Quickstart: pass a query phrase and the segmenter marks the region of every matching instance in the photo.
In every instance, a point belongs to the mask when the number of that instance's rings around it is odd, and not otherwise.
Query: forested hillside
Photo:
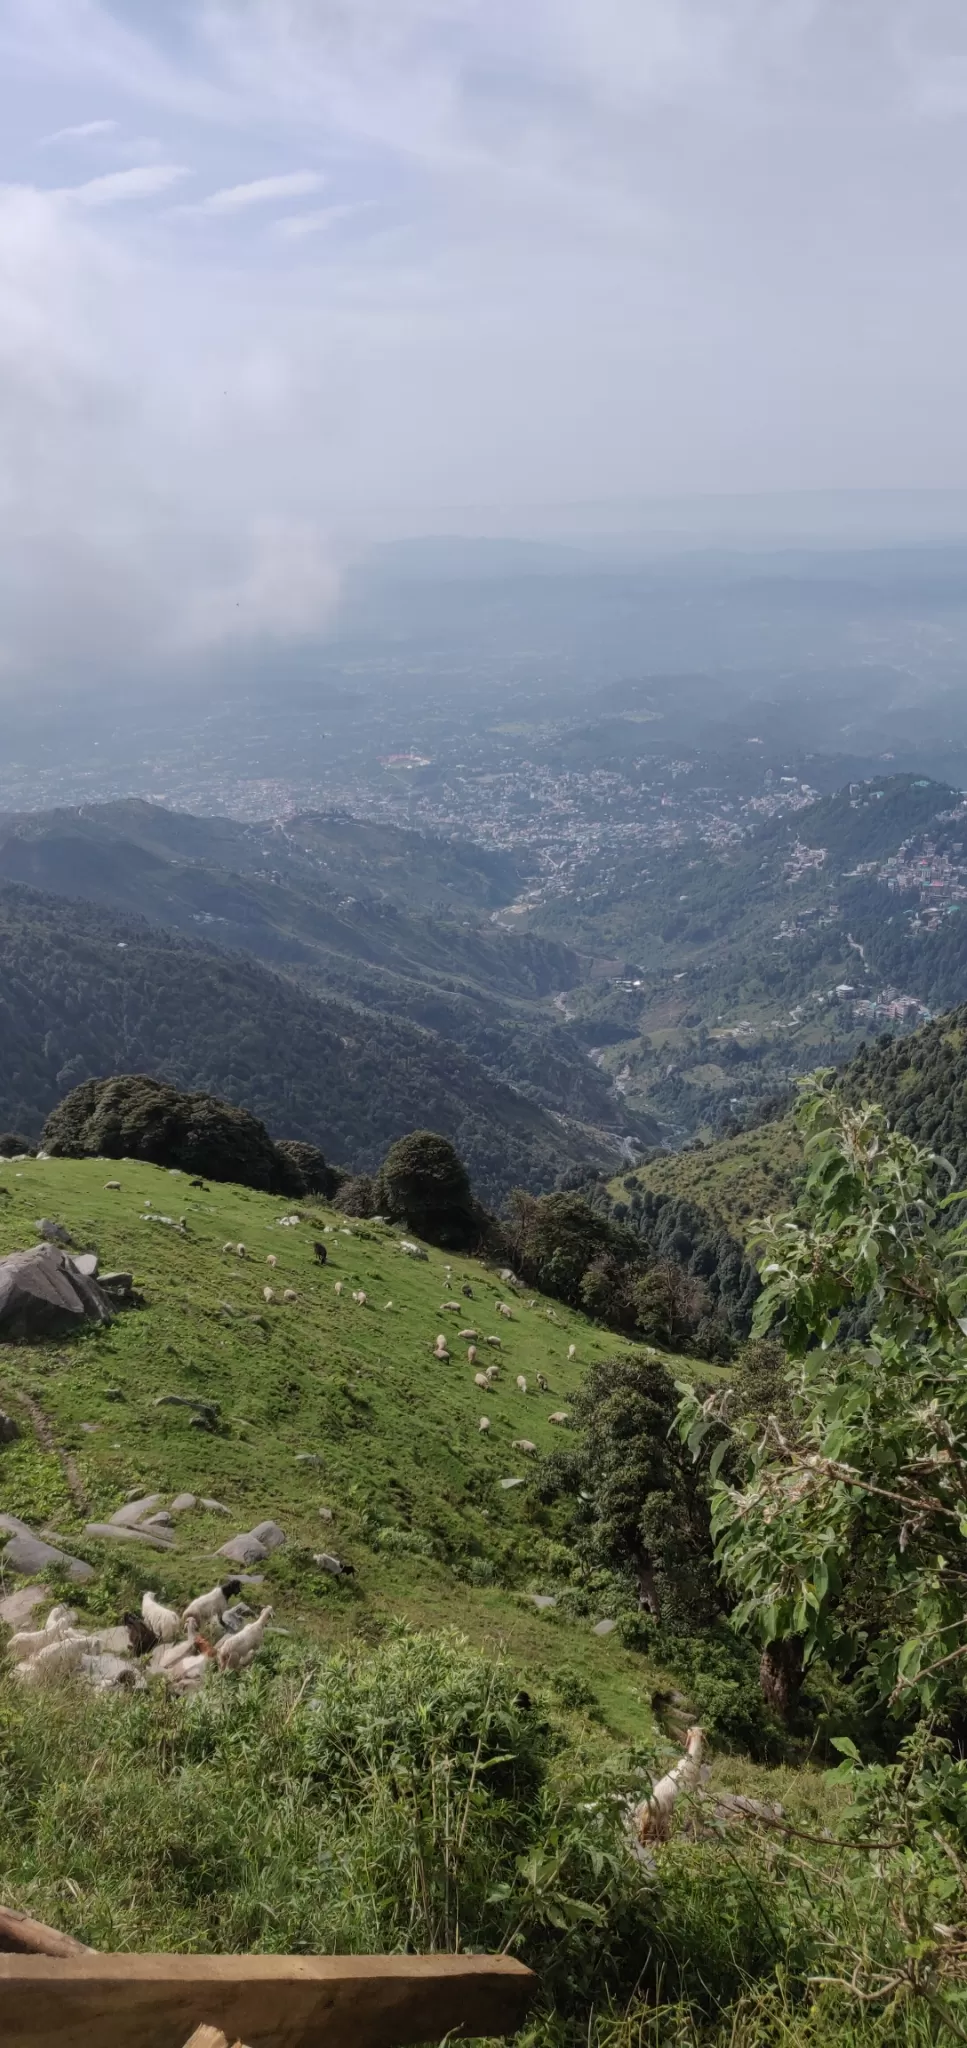
[[[862,1049],[844,1074],[844,1087],[852,1101],[871,1100],[880,1103],[897,1130],[942,1154],[953,1167],[958,1188],[967,1181],[967,1005],[940,1017],[910,1037],[897,1040],[885,1037]]]
[[[50,1108],[70,1087],[90,1076],[139,1070],[252,1108],[276,1136],[309,1139],[335,1161],[364,1170],[374,1168],[397,1136],[427,1123],[451,1138],[466,1159],[481,1197],[496,1205],[513,1185],[546,1186],[577,1160],[602,1157],[601,1141],[581,1127],[566,1125],[495,1078],[458,1048],[415,1027],[336,1000],[323,999],[256,962],[102,911],[9,886],[0,888],[0,1125],[36,1136]]]

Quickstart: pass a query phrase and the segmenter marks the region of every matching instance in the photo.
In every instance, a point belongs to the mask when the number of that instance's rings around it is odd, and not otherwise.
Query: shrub
[[[341,1183],[338,1192],[338,1207],[345,1215],[360,1218],[369,1218],[377,1213],[375,1190],[375,1183],[370,1175],[360,1175],[348,1178]]]
[[[262,1123],[248,1111],[204,1093],[185,1093],[145,1075],[124,1075],[81,1082],[50,1114],[42,1135],[42,1145],[52,1156],[134,1158],[169,1168],[173,1167],[217,1181],[234,1181],[266,1192],[298,1196],[304,1189],[303,1177],[274,1145]]]
[[[485,1220],[473,1197],[466,1168],[450,1142],[440,1134],[418,1129],[397,1141],[389,1150],[380,1170],[375,1191],[379,1211],[393,1220],[403,1222],[416,1234],[447,1248],[464,1249],[478,1239]]]
[[[8,1159],[26,1154],[33,1154],[36,1148],[30,1140],[18,1134],[7,1132],[0,1135],[0,1158]]]
[[[302,1180],[302,1187],[294,1192],[319,1195],[329,1199],[335,1193],[342,1177],[339,1170],[328,1166],[321,1149],[305,1140],[276,1139],[275,1150]]]

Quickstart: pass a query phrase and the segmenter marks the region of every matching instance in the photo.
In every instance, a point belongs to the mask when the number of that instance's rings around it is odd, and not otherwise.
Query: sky
[[[967,9],[954,0],[162,0],[0,0],[0,692],[41,680],[191,661],[214,648],[325,632],[345,563],[368,536],[450,531],[533,531],[555,508],[703,494],[967,490],[967,264]]]

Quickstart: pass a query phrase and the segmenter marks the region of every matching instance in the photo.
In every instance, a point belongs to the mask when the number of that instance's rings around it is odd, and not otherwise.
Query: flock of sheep
[[[60,1604],[52,1608],[42,1629],[15,1633],[5,1645],[14,1675],[25,1686],[42,1687],[76,1677],[98,1691],[144,1686],[147,1674],[159,1674],[171,1690],[182,1695],[199,1691],[213,1670],[223,1673],[248,1667],[260,1650],[273,1609],[268,1605],[250,1622],[244,1604],[231,1605],[241,1591],[241,1580],[228,1579],[191,1601],[181,1613],[159,1602],[149,1591],[143,1595],[140,1615],[125,1614],[120,1625],[90,1632],[78,1628],[76,1611]]]

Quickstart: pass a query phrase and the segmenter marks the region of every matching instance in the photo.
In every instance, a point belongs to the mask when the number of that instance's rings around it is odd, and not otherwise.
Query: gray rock
[[[136,1496],[133,1500],[129,1500],[109,1517],[110,1523],[115,1526],[125,1527],[132,1526],[142,1521],[144,1517],[158,1507],[163,1497],[160,1493]]]
[[[501,1489],[507,1491],[515,1489],[525,1485],[526,1481],[524,1477],[508,1477],[500,1480],[499,1485]]]
[[[52,1564],[64,1565],[75,1584],[86,1581],[94,1576],[93,1568],[85,1562],[73,1557],[64,1550],[45,1541],[32,1532],[28,1525],[9,1515],[0,1515],[0,1531],[6,1531],[10,1538],[2,1554],[2,1562],[5,1567],[26,1576],[35,1576]]]
[[[555,1597],[541,1594],[534,1594],[530,1596],[535,1608],[542,1611],[555,1608],[557,1604]]]
[[[327,1523],[331,1523],[334,1519],[334,1512],[332,1508],[327,1506],[320,1506],[318,1510],[319,1518]]]
[[[86,1278],[92,1279],[97,1276],[99,1260],[96,1254],[90,1253],[74,1254],[70,1262],[75,1269]]]
[[[603,1637],[609,1635],[617,1626],[615,1619],[603,1619],[594,1625],[592,1632],[597,1636]]]
[[[121,1625],[101,1630],[92,1631],[96,1645],[96,1655],[111,1655],[119,1658],[130,1657],[132,1650],[131,1637],[126,1626]]]
[[[229,1633],[237,1633],[253,1616],[253,1609],[242,1600],[226,1608],[221,1618],[223,1628]]]
[[[38,1607],[45,1606],[51,1601],[48,1587],[38,1586],[26,1586],[0,1599],[0,1622],[13,1631],[18,1631],[28,1624]]]
[[[94,1539],[128,1542],[167,1551],[173,1549],[173,1537],[162,1530],[146,1530],[142,1528],[108,1523],[93,1522],[85,1526],[84,1537]]]
[[[71,1326],[77,1327],[85,1322],[106,1323],[112,1319],[112,1305],[95,1280],[81,1273],[66,1252],[54,1243],[46,1242],[26,1250],[13,1252],[0,1259],[0,1334],[9,1339],[29,1341]]]
[[[190,1492],[183,1492],[176,1495],[170,1504],[171,1513],[179,1513],[188,1511],[197,1505],[197,1496]]]
[[[133,1273],[121,1271],[112,1271],[99,1276],[99,1281],[103,1290],[111,1296],[119,1299],[129,1296],[133,1289]]]
[[[306,1453],[295,1454],[295,1462],[317,1466],[321,1463],[321,1459],[318,1454]]]
[[[169,1530],[173,1527],[172,1516],[168,1510],[160,1510],[156,1513],[147,1517],[139,1526],[145,1529],[154,1529]]]
[[[228,1514],[229,1510],[225,1505],[212,1498],[206,1497],[202,1497],[200,1503],[201,1507],[209,1512],[216,1512],[222,1514]]]
[[[239,1564],[246,1565],[263,1561],[269,1554],[267,1548],[251,1534],[243,1533],[230,1539],[220,1547],[217,1554]]]
[[[274,1521],[268,1520],[253,1526],[250,1532],[251,1536],[261,1543],[266,1551],[271,1552],[285,1544],[287,1539],[284,1531]]]
[[[96,1691],[105,1691],[119,1688],[136,1689],[145,1689],[146,1682],[131,1662],[115,1654],[105,1653],[94,1653],[81,1657],[80,1670]]]
[[[17,1440],[21,1433],[19,1422],[0,1409],[0,1445],[8,1444]]]

